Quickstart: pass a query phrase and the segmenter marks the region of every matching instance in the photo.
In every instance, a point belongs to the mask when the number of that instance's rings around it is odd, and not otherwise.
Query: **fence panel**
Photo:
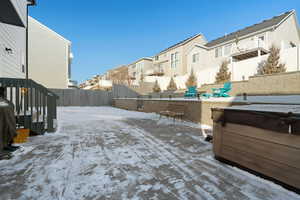
[[[108,106],[112,105],[112,95],[110,91],[99,91],[89,90],[69,89],[50,89],[55,94],[60,97],[59,98],[58,103],[57,101],[58,106]]]
[[[116,84],[114,84],[112,89],[113,97],[114,98],[135,98],[139,96],[139,93],[138,93],[132,89],[124,85]]]

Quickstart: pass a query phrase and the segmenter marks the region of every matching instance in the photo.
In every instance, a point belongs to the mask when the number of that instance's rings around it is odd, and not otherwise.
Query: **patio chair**
[[[186,107],[183,105],[172,104],[168,104],[167,108],[165,108],[167,109],[159,112],[160,116],[159,118],[160,120],[162,116],[170,117],[173,118],[174,123],[176,118],[178,119],[181,119],[182,121],[182,119],[185,114]]]
[[[224,83],[224,84],[223,88],[212,88],[213,93],[212,96],[215,97],[229,97],[231,96],[227,93],[232,89],[231,86],[231,82],[228,82]]]
[[[191,86],[193,87],[188,87],[188,90],[185,92],[184,97],[197,97],[198,92],[196,86]]]

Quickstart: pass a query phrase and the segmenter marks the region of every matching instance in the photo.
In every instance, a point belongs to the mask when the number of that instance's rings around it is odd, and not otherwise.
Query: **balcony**
[[[154,69],[150,69],[146,71],[146,75],[149,76],[163,76],[164,74],[164,69],[163,71],[162,67],[154,65]]]
[[[251,58],[267,54],[268,53],[267,46],[265,42],[259,39],[255,39],[250,41],[244,42],[235,46],[234,52],[231,56],[235,62]]]

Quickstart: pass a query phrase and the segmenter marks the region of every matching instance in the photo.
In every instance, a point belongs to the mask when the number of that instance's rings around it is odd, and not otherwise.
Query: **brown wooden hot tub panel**
[[[223,158],[260,173],[283,182],[296,188],[300,189],[300,135],[292,135],[279,133],[272,131],[239,124],[227,123],[223,127],[221,122],[215,123],[214,124],[214,144],[213,149],[216,156]]]

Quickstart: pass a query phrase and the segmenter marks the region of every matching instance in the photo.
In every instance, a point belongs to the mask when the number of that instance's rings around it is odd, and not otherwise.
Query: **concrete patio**
[[[226,165],[215,160],[211,151],[212,145],[203,140],[202,131],[208,131],[208,127],[186,122],[177,122],[173,124],[172,120],[164,119],[158,121],[158,115],[154,114],[135,112],[108,107],[65,107],[59,109],[58,117],[59,127],[57,133],[47,134],[43,136],[33,137],[16,152],[11,160],[0,161],[0,199],[18,199],[22,200],[33,199],[51,200],[55,199],[66,200],[85,199],[89,200],[112,199],[232,199],[260,199],[267,200],[286,199],[293,200],[300,199],[300,196],[275,184],[233,167]]]

